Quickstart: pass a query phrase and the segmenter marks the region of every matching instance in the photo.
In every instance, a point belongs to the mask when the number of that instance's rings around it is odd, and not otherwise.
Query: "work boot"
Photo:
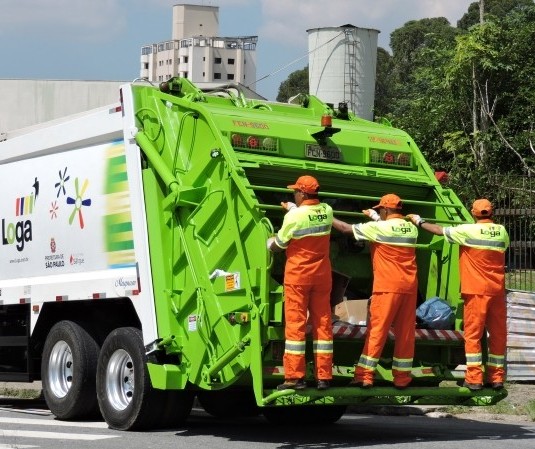
[[[470,383],[465,381],[463,384],[463,387],[465,387],[472,391],[478,391],[483,389],[483,384],[479,383]]]
[[[330,384],[328,380],[318,380],[317,383],[317,389],[320,390],[327,390],[330,386]]]
[[[368,381],[362,381],[355,379],[353,379],[349,384],[348,386],[352,387],[356,387],[364,389],[368,389],[372,387],[373,387],[373,383]]]
[[[502,382],[494,382],[490,385],[493,390],[498,391],[503,389],[504,387],[504,383]]]
[[[280,391],[289,389],[300,390],[304,389],[307,387],[306,382],[302,379],[288,379],[284,381],[284,383],[277,386],[276,389]]]

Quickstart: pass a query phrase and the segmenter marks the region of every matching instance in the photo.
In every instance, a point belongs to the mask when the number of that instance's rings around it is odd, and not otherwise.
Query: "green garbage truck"
[[[287,104],[247,98],[236,85],[205,92],[184,78],[174,78],[155,86],[145,81],[122,85],[117,104],[9,133],[0,145],[1,217],[0,276],[0,381],[41,381],[47,405],[58,419],[75,420],[100,414],[111,428],[126,430],[170,427],[187,419],[195,399],[213,416],[250,416],[263,413],[269,421],[336,422],[350,405],[429,404],[489,405],[499,401],[508,393],[489,389],[473,392],[459,385],[465,362],[456,247],[431,234],[421,233],[418,241],[419,303],[437,296],[447,301],[456,315],[449,328],[436,330],[415,322],[416,344],[411,387],[401,391],[392,388],[392,335],[387,342],[371,390],[347,387],[364,343],[366,328],[366,300],[371,294],[372,277],[369,248],[332,230],[331,239],[333,327],[334,337],[333,381],[330,389],[275,390],[284,378],[282,359],[284,348],[284,253],[269,253],[265,241],[279,229],[285,212],[279,204],[292,198],[286,186],[305,173],[317,178],[321,186],[320,198],[332,206],[336,217],[355,223],[366,220],[361,211],[375,204],[384,193],[397,193],[404,201],[406,210],[443,225],[467,222],[472,219],[455,194],[437,181],[435,174],[410,136],[386,123],[375,123],[355,117],[344,103],[330,105],[311,95],[299,95]],[[312,341],[307,341],[307,369],[312,380]]]

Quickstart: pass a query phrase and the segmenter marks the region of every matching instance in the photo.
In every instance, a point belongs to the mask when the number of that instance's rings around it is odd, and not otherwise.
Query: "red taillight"
[[[386,152],[383,157],[383,161],[384,163],[388,163],[390,164],[394,163],[395,159],[393,154],[389,152]]]
[[[247,146],[250,148],[258,148],[259,146],[259,140],[257,137],[253,136],[249,136],[247,139]]]

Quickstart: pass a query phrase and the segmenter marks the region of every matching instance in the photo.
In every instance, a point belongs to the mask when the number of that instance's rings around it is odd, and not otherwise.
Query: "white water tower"
[[[316,96],[326,103],[332,103],[336,109],[340,102],[346,102],[350,110],[360,117],[369,120],[373,120],[375,81],[377,54],[378,30],[365,28],[359,28],[349,24],[338,27],[315,28],[307,30],[308,36],[309,58],[309,93]]]

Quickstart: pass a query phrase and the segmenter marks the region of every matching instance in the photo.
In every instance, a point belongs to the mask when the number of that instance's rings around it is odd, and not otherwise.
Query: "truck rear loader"
[[[458,249],[437,236],[420,232],[417,251],[420,302],[437,296],[446,300],[456,313],[451,329],[427,329],[415,323],[416,343],[411,386],[402,391],[392,388],[392,335],[380,360],[373,389],[347,387],[364,344],[366,322],[351,323],[333,318],[334,362],[331,389],[275,390],[283,380],[284,327],[283,296],[284,253],[271,254],[265,242],[281,225],[284,212],[279,202],[292,199],[286,186],[305,173],[316,177],[321,185],[320,198],[332,206],[336,217],[355,223],[366,219],[361,211],[374,205],[384,193],[397,193],[404,201],[404,209],[435,223],[456,224],[472,220],[454,192],[441,185],[410,135],[385,123],[369,122],[353,115],[344,103],[330,106],[311,95],[299,95],[287,104],[246,98],[236,85],[205,92],[185,79],[174,78],[155,86],[142,81],[123,85],[118,94],[119,104],[9,133],[0,146],[1,218],[0,277],[0,381],[42,381],[44,396],[52,414],[66,421],[101,415],[111,428],[127,430],[169,427],[188,419],[195,397],[214,416],[247,416],[262,413],[272,422],[336,422],[350,405],[454,404],[489,405],[505,397],[507,392],[484,389],[475,393],[457,384],[463,379],[462,303],[459,292]],[[365,300],[371,295],[372,277],[369,248],[332,230],[331,257],[333,268],[333,306],[344,297]],[[312,340],[307,341],[308,381],[313,380]]]

